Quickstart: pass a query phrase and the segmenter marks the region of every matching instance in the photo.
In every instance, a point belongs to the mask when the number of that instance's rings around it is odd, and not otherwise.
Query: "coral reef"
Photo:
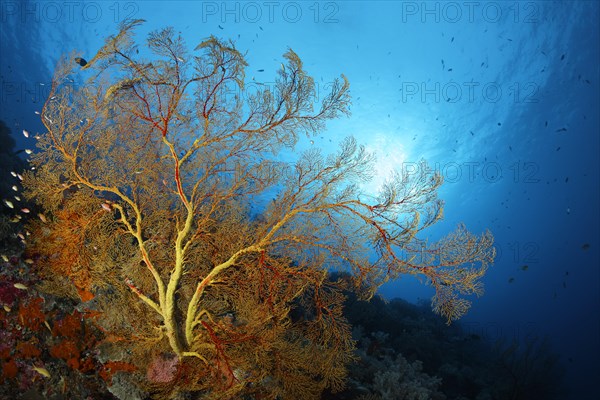
[[[448,327],[424,305],[416,306],[399,299],[384,303],[378,296],[366,303],[346,292],[345,314],[353,324],[352,336],[356,343],[355,360],[349,367],[346,389],[336,393],[327,390],[321,398],[325,400],[439,399],[453,400],[556,399],[567,398],[561,387],[560,362],[544,341],[533,339],[525,343],[498,343],[495,347],[475,335],[462,333],[460,323]],[[21,258],[21,253],[9,253],[15,264],[3,262],[0,271],[0,292],[5,309],[0,310],[0,398],[12,399],[27,395],[50,399],[71,398],[132,399],[147,400],[152,392],[168,398],[170,391],[165,389],[184,381],[191,381],[200,371],[193,365],[179,362],[168,350],[154,354],[141,370],[126,360],[128,356],[121,346],[113,346],[123,338],[113,337],[107,342],[105,334],[96,329],[97,314],[74,309],[75,302],[67,297],[54,297],[37,291],[35,270]],[[239,368],[231,371],[235,380],[242,381],[247,378],[249,372]],[[211,393],[199,391],[188,398],[211,399]],[[265,399],[259,390],[247,395],[244,400]],[[28,286],[28,290],[16,289],[13,282],[21,282]],[[270,385],[274,377],[264,376],[263,384]],[[295,314],[294,318],[303,318],[311,313],[306,309],[303,315]],[[307,398],[316,399],[320,397],[307,390]],[[135,377],[137,371],[150,385]],[[238,324],[233,315],[228,317],[231,324]],[[48,378],[34,368],[49,372]]]
[[[328,121],[349,112],[349,83],[345,77],[334,80],[316,108],[313,102],[316,89],[299,56],[289,48],[273,85],[248,98],[227,95],[244,88],[246,60],[235,44],[210,36],[191,52],[181,36],[169,27],[148,33],[149,59],[138,51],[134,34],[143,20],[126,20],[85,65],[73,66],[73,54],[58,63],[40,118],[47,131],[39,135],[30,170],[22,175],[23,198],[35,204],[24,213],[38,216],[27,221],[26,255],[43,281],[37,289],[75,306],[56,313],[48,354],[67,368],[85,376],[94,366],[116,397],[128,385],[156,399],[183,396],[211,399],[250,397],[313,400],[326,390],[334,392],[344,389],[349,366],[355,357],[350,325],[343,311],[344,291],[354,291],[363,299],[371,298],[381,285],[406,273],[421,277],[436,290],[431,306],[448,324],[466,314],[472,297],[483,295],[482,278],[495,256],[492,233],[471,234],[462,224],[435,243],[420,238],[422,232],[441,219],[443,204],[437,195],[442,176],[421,162],[418,170],[396,174],[374,196],[360,184],[369,180],[375,157],[351,137],[344,138],[335,153],[325,156],[317,148],[302,153],[296,160],[284,161],[276,154],[284,148],[293,149],[302,134],[318,135]],[[405,389],[435,394],[435,387],[418,369],[419,363],[412,359],[406,366],[415,373],[378,376],[378,391],[389,397],[386,386],[410,378]],[[47,305],[32,300],[28,309],[18,308],[23,326],[37,331],[43,323]],[[253,211],[251,205],[275,191],[274,198]],[[342,279],[329,279],[331,270],[349,271]],[[87,82],[78,81],[82,70],[94,71]]]
[[[361,301],[350,293],[346,293],[348,297],[345,306],[345,313],[353,327],[353,337],[357,342],[358,362],[350,367],[348,389],[340,394],[328,394],[323,398],[328,400],[341,399],[379,400],[385,398],[444,399],[448,400],[563,399],[568,398],[564,383],[563,365],[554,353],[546,340],[531,338],[524,343],[490,342],[476,334],[463,332],[460,322],[447,327],[432,313],[427,304],[414,305],[400,299],[387,302],[377,296],[369,302]]]
[[[442,379],[422,372],[422,362],[418,360],[411,363],[400,354],[395,354],[394,350],[387,346],[388,334],[377,331],[368,336],[361,334],[362,329],[359,325],[355,330],[355,336],[359,337],[360,346],[357,351],[360,361],[358,365],[352,367],[352,378],[360,382],[369,392],[358,398],[386,400],[446,400],[445,395],[439,391]]]

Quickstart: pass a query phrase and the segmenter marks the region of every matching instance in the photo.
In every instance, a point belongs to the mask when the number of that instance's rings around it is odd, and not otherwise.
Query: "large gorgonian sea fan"
[[[482,294],[481,278],[494,257],[492,234],[472,235],[463,226],[433,245],[418,238],[419,233],[442,218],[442,204],[436,193],[443,180],[422,162],[417,172],[395,174],[376,195],[360,190],[360,183],[370,179],[374,158],[352,138],[343,140],[337,153],[325,157],[317,148],[305,151],[293,163],[277,159],[276,151],[295,146],[301,134],[313,135],[322,130],[326,121],[348,112],[349,84],[345,78],[334,81],[318,108],[314,109],[315,86],[295,52],[288,50],[274,85],[251,93],[244,92],[246,60],[233,44],[210,37],[191,52],[171,27],[150,33],[147,44],[153,58],[141,56],[132,33],[142,20],[128,21],[82,69],[91,73],[84,86],[73,85],[73,63],[63,62],[56,70],[49,99],[41,114],[48,132],[39,140],[39,151],[31,160],[36,169],[25,176],[26,195],[46,210],[47,222],[33,221],[29,229],[35,233],[30,251],[36,254],[48,281],[67,275],[80,292],[94,295],[95,307],[104,314],[103,329],[120,338],[142,366],[157,358],[157,352],[172,352],[185,367],[188,390],[252,391],[296,398],[313,398],[326,388],[342,388],[346,365],[352,358],[351,332],[342,312],[342,290],[354,289],[369,299],[381,284],[402,274],[422,275],[436,290],[432,307],[450,321],[464,315],[470,303],[459,295]],[[347,272],[347,277],[331,283],[326,272],[334,269]],[[249,206],[274,193],[262,209],[252,211]]]

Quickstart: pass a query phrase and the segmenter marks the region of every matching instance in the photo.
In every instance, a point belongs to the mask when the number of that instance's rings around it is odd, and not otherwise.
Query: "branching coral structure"
[[[315,85],[296,53],[288,49],[274,85],[250,93],[244,90],[246,61],[234,44],[210,37],[191,51],[171,27],[149,33],[147,46],[153,57],[143,58],[133,35],[142,21],[126,21],[85,66],[73,66],[71,55],[57,67],[49,97],[40,115],[48,131],[41,136],[31,162],[36,169],[24,175],[25,195],[41,207],[43,218],[32,220],[27,227],[33,233],[27,251],[39,267],[47,292],[65,293],[64,285],[71,285],[73,298],[98,315],[97,325],[106,335],[106,352],[115,356],[113,362],[132,363],[144,390],[159,397],[178,392],[195,392],[206,398],[239,398],[242,394],[259,398],[315,399],[326,388],[334,390],[344,387],[347,364],[353,359],[351,331],[342,311],[344,289],[352,289],[368,299],[380,285],[405,273],[421,276],[436,289],[432,307],[449,321],[462,317],[470,305],[464,295],[482,295],[481,278],[494,258],[493,237],[489,232],[474,236],[462,226],[435,244],[419,239],[419,233],[441,219],[443,205],[436,193],[443,180],[423,164],[418,173],[398,173],[377,194],[361,192],[360,183],[369,180],[373,157],[351,137],[343,141],[337,154],[325,155],[312,147],[291,163],[279,160],[277,151],[295,146],[302,134],[315,135],[330,120],[348,112],[349,84],[343,76],[332,83],[330,92],[314,108]],[[327,280],[328,269],[350,272],[347,279]],[[76,74],[86,74],[87,81],[76,85]],[[266,204],[257,212],[252,204]],[[272,200],[260,203],[268,193]]]

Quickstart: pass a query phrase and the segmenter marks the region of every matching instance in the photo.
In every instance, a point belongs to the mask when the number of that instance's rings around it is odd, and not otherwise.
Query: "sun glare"
[[[370,140],[365,146],[368,151],[376,155],[376,161],[373,170],[373,179],[369,182],[364,184],[364,188],[371,192],[376,193],[383,183],[392,176],[393,171],[401,171],[403,163],[407,160],[405,149],[400,138],[394,137],[380,132],[370,136]]]

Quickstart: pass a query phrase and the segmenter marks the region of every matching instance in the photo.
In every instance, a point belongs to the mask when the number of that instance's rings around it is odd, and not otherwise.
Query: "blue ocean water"
[[[317,96],[326,92],[329,83],[342,72],[350,81],[353,100],[351,116],[331,122],[323,135],[300,142],[299,149],[317,146],[329,153],[349,133],[377,154],[376,177],[366,189],[375,191],[393,169],[413,168],[423,158],[442,173],[445,183],[439,195],[446,201],[445,218],[428,233],[433,240],[463,222],[475,234],[489,228],[495,236],[498,254],[485,279],[486,291],[462,322],[469,331],[490,339],[506,337],[522,340],[531,335],[547,335],[566,364],[572,399],[595,398],[600,356],[600,209],[599,49],[598,6],[597,2],[403,2],[381,1],[250,2],[136,1],[104,2],[3,1],[0,5],[0,118],[11,128],[19,150],[31,146],[20,130],[43,131],[37,114],[46,99],[54,65],[60,55],[76,49],[89,59],[124,18],[142,18],[148,21],[139,31],[140,38],[153,29],[173,25],[193,48],[210,34],[235,41],[238,48],[247,52],[249,82],[273,82],[286,48],[293,48],[317,83]],[[408,277],[385,285],[380,292],[386,298],[400,297],[414,302],[432,296],[433,290]],[[292,153],[282,153],[281,157],[294,158]]]

